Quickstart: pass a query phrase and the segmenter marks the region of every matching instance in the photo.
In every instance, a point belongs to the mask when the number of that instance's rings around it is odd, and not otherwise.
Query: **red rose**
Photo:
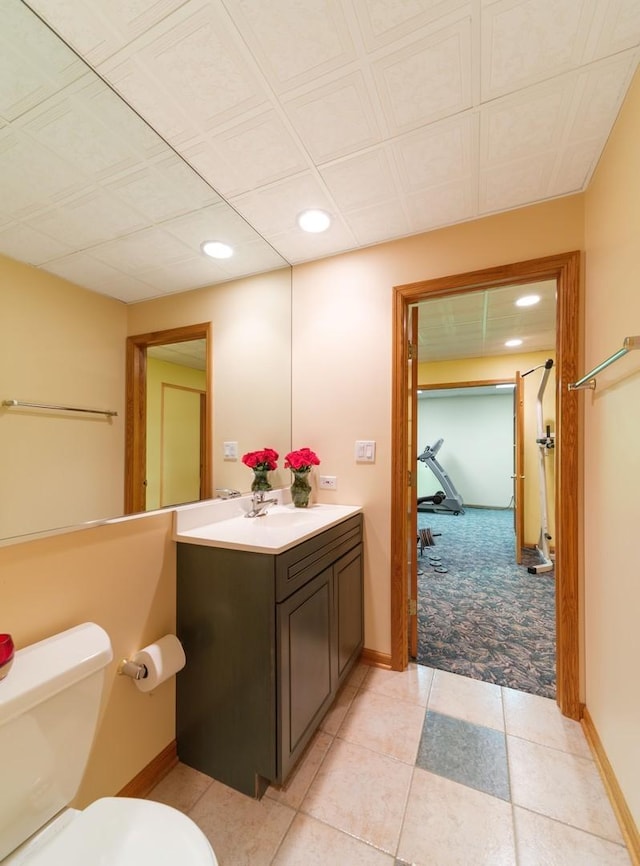
[[[319,465],[320,461],[316,454],[307,447],[288,453],[285,457],[285,467],[297,471],[309,471],[313,465]]]
[[[279,455],[276,451],[270,448],[265,448],[259,451],[249,452],[243,455],[241,459],[244,464],[250,468],[266,471],[276,470],[277,466],[277,462]]]

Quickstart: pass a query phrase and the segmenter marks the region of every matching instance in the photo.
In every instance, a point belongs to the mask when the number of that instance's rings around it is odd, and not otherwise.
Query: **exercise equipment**
[[[554,437],[548,424],[545,429],[543,418],[543,396],[551,370],[554,364],[553,359],[548,359],[544,365],[539,365],[522,374],[523,378],[537,370],[544,368],[538,392],[536,405],[538,458],[540,506],[541,525],[539,538],[536,549],[541,562],[528,567],[528,573],[535,574],[547,572],[553,570],[554,564],[550,554],[549,543],[552,537],[549,533],[548,521],[547,484],[545,459],[551,452],[555,445]]]
[[[425,464],[432,472],[438,480],[443,489],[433,495],[420,497],[416,500],[418,511],[447,512],[457,515],[464,513],[463,500],[442,465],[437,461],[436,456],[444,441],[441,437],[431,446],[427,445],[421,455],[417,459]]]
[[[425,548],[429,548],[435,545],[435,537],[440,537],[442,533],[434,533],[430,527],[418,528],[418,542],[420,546],[420,556],[422,558]],[[430,565],[436,573],[448,573],[448,571],[442,564],[441,557],[434,554],[429,554],[428,557]],[[419,574],[424,574],[425,572],[419,568],[418,571]]]

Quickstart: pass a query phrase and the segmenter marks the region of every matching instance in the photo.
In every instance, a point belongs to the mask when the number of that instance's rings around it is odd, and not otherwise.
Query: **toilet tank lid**
[[[107,632],[95,623],[84,623],[19,650],[15,654],[12,667],[5,679],[0,682],[0,724],[3,724],[68,687],[105,667],[113,658],[111,643]]]

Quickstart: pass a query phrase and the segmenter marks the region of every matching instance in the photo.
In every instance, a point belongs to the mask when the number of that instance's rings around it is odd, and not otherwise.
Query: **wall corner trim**
[[[364,648],[360,657],[360,662],[373,667],[377,667],[385,669],[392,669],[392,658],[390,653],[383,653],[375,650]]]
[[[584,708],[581,721],[584,732],[603,780],[606,791],[619,824],[631,859],[632,866],[640,866],[640,834],[625,799],[612,767],[588,710],[585,706]]]

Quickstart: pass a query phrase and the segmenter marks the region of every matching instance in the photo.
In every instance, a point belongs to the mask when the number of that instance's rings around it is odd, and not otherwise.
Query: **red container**
[[[0,634],[0,680],[4,678],[8,673],[13,661],[15,649],[11,634]]]

